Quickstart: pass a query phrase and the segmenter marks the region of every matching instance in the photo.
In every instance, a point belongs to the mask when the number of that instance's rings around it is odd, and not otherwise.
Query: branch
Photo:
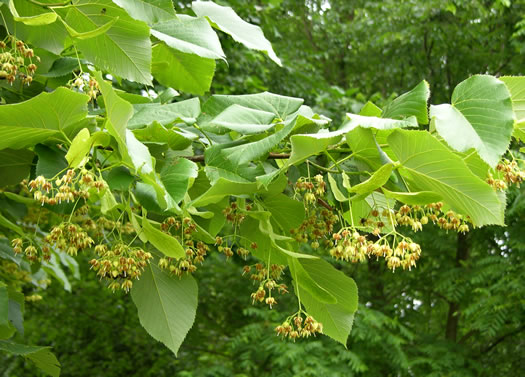
[[[506,339],[507,337],[515,335],[519,333],[524,330],[525,330],[525,325],[524,325],[514,331],[508,333],[500,337],[494,342],[490,345],[482,350],[482,354],[485,354],[495,347],[500,343]]]

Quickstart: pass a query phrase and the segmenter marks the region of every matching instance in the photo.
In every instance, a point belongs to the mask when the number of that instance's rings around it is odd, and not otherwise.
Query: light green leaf
[[[303,290],[310,294],[312,298],[317,301],[324,304],[337,304],[337,298],[318,284],[304,268],[302,264],[298,258],[289,258],[289,261],[288,261],[290,269],[294,282],[299,284],[301,291],[300,293],[302,297]]]
[[[134,129],[149,125],[156,122],[164,126],[170,125],[175,122],[182,122],[191,125],[195,123],[201,111],[200,108],[200,102],[198,98],[192,98],[188,100],[166,104],[153,103],[149,104],[141,104],[133,106],[134,110],[134,113],[128,124],[128,128]]]
[[[142,222],[142,228],[145,235],[149,242],[156,248],[164,254],[169,257],[177,259],[185,257],[185,252],[183,248],[177,239],[155,228],[146,217],[143,217]]]
[[[106,23],[92,30],[84,32],[78,32],[73,28],[65,21],[61,17],[61,20],[69,34],[74,38],[81,40],[89,39],[92,38],[97,37],[107,32],[119,19],[118,15],[117,17],[111,19]]]
[[[392,119],[380,118],[373,116],[361,116],[361,115],[346,113],[347,120],[342,126],[341,130],[348,132],[358,127],[379,129],[382,130],[386,130],[398,128],[414,127],[418,126],[417,120],[415,116],[411,116],[405,119],[400,120]]]
[[[381,108],[380,108],[372,102],[368,101],[361,109],[358,115],[365,116],[381,117],[381,116],[383,112]]]
[[[106,31],[98,36],[87,39],[76,39],[76,45],[86,59],[92,62],[98,67],[108,70],[117,76],[148,85],[152,84],[150,71],[151,59],[151,51],[150,32],[148,27],[145,23],[133,19],[121,8],[109,0],[76,0],[73,7],[69,7],[65,20],[70,25],[74,25],[74,29],[80,33],[87,33],[104,26],[118,17],[117,21]]]
[[[154,122],[145,128],[143,128],[134,130],[133,132],[137,139],[143,142],[166,143],[168,147],[174,150],[182,150],[191,145],[192,141],[198,137],[197,135],[181,131],[177,128],[168,129],[156,122]]]
[[[213,131],[216,127],[235,131],[245,135],[260,133],[266,131],[276,126],[272,122],[275,117],[275,113],[245,107],[237,104],[233,104],[220,113],[214,118],[209,120],[206,125],[202,127],[205,130],[209,130]]]
[[[113,0],[114,3],[125,9],[130,16],[138,20],[151,24],[161,21],[172,19],[176,17],[173,5],[172,0]]]
[[[427,103],[430,95],[429,84],[425,81],[423,81],[410,91],[401,95],[392,101],[385,109],[382,116],[385,118],[402,119],[412,116],[415,116],[420,124],[429,124]]]
[[[140,279],[134,285],[131,291],[132,298],[137,308],[141,324],[152,337],[167,346],[172,352],[177,353],[186,335],[192,326],[196,316],[198,288],[196,282],[193,277],[188,275],[178,278],[171,276],[152,262],[145,270]]]
[[[67,168],[68,164],[63,151],[55,147],[49,147],[43,144],[39,144],[34,147],[35,152],[38,156],[38,160],[35,172],[37,176],[43,176],[48,179],[54,178],[57,174],[63,171]]]
[[[383,187],[382,190],[386,197],[395,199],[405,204],[412,205],[423,205],[438,202],[442,200],[442,196],[434,192],[429,191],[411,192],[396,192],[390,191]]]
[[[60,282],[63,286],[64,290],[71,293],[71,284],[67,276],[62,268],[61,269],[60,263],[57,259],[55,254],[51,254],[51,258],[49,262],[43,261],[42,264],[42,269],[48,274],[52,276]]]
[[[9,0],[9,9],[15,21],[23,23],[30,26],[38,26],[50,24],[56,21],[58,15],[54,12],[47,12],[36,15],[28,16],[20,16],[15,6],[15,3],[22,3],[22,0]]]
[[[24,335],[24,328],[23,321],[24,323],[23,315],[25,308],[25,298],[24,294],[15,290],[11,287],[8,288],[9,303],[8,306],[8,318],[12,325],[16,330],[19,334]]]
[[[28,176],[34,156],[34,153],[28,150],[21,150],[5,149],[0,151],[0,177],[2,177],[0,184],[1,187],[20,183],[25,178]]]
[[[430,115],[440,136],[454,149],[461,152],[465,152],[474,147],[481,158],[494,168],[507,149],[512,135],[514,120],[514,116],[510,94],[505,84],[494,77],[485,75],[475,75],[456,86],[452,96],[452,103],[434,106],[430,107]]]
[[[225,196],[236,195],[251,194],[259,191],[256,183],[242,183],[233,181],[223,178],[218,178],[218,180],[205,192],[190,203],[195,207],[202,207],[212,203],[216,203],[223,199]]]
[[[18,344],[7,341],[0,340],[0,350],[16,355],[22,356],[30,360],[35,363],[36,367],[40,369],[47,374],[53,377],[59,377],[60,373],[60,364],[54,354],[50,352],[50,347],[29,346],[22,344]]]
[[[372,129],[368,129],[360,127],[359,126],[346,134],[346,141],[352,150],[354,158],[365,163],[373,170],[379,169],[383,164],[373,134]]]
[[[272,220],[276,222],[280,227],[284,234],[288,234],[291,229],[296,229],[303,222],[305,215],[305,211],[303,203],[297,200],[295,200],[284,194],[280,193],[272,195],[265,196],[262,202],[264,208],[272,214]]]
[[[271,59],[280,66],[281,62],[274,52],[270,42],[265,37],[261,29],[257,26],[247,23],[238,16],[232,8],[218,5],[210,1],[196,1],[192,3],[192,8],[197,16],[207,17],[211,21],[213,26],[226,33],[232,36],[234,40],[243,44],[248,48],[262,51],[268,54]]]
[[[42,93],[27,101],[19,103],[0,106],[0,150],[6,148],[21,149],[54,138],[58,140],[64,140],[64,134],[70,135],[83,126],[80,122],[86,118],[89,96],[61,87],[50,93]]]
[[[348,196],[343,194],[339,188],[337,184],[337,182],[329,172],[327,175],[331,190],[336,200],[340,202],[347,202],[348,200]]]
[[[378,170],[374,172],[372,176],[365,181],[351,187],[348,191],[352,193],[356,193],[360,195],[367,194],[382,186],[387,183],[390,177],[394,167],[393,164],[386,164],[381,166]]]
[[[316,155],[325,150],[331,145],[338,143],[341,139],[341,133],[337,131],[335,132],[330,132],[314,134],[292,135],[290,138],[292,149],[291,155],[286,165],[289,166],[300,163],[312,155]]]
[[[69,164],[69,166],[75,168],[79,166],[86,156],[90,151],[91,147],[90,138],[90,133],[88,129],[84,128],[78,133],[72,141],[71,145],[65,157]]]
[[[300,263],[306,272],[317,285],[336,299],[336,303],[328,303],[318,300],[304,287],[300,277],[298,281],[294,281],[295,289],[299,290],[301,301],[306,308],[307,312],[323,325],[323,333],[346,346],[347,339],[351,330],[355,313],[357,309],[358,299],[357,287],[353,279],[350,278],[327,262],[321,259],[302,259],[297,263]]]
[[[116,207],[118,206],[118,204],[114,196],[111,191],[112,190],[105,190],[105,191],[100,200],[101,204],[101,213],[105,215]]]
[[[166,45],[178,51],[188,54],[193,54],[203,58],[214,59],[226,59],[220,43],[218,36],[204,17],[200,17],[196,18],[183,15],[179,15],[178,18],[174,18],[168,21],[158,23],[152,26],[151,33],[153,36],[166,43]]]
[[[432,191],[442,196],[445,202],[451,206],[456,212],[469,215],[475,226],[481,226],[489,224],[504,224],[503,214],[504,208],[495,191],[486,183],[470,171],[462,159],[453,153],[443,144],[426,131],[406,131],[396,130],[387,138],[392,149],[399,159],[402,165],[402,174],[407,173],[413,180],[413,191]]]
[[[9,220],[1,214],[0,215],[0,227],[3,227],[11,230],[21,236],[24,236],[24,232],[23,231],[20,227]]]
[[[163,85],[185,92],[198,95],[202,95],[209,90],[215,70],[215,60],[201,57],[191,54],[184,53],[170,48],[162,42],[153,48],[153,62],[151,71],[156,79]]]
[[[189,187],[190,179],[194,179],[197,178],[198,172],[198,168],[197,164],[185,158],[177,157],[166,162],[161,171],[161,179],[167,191],[176,203],[180,202],[184,197]]]
[[[514,132],[513,136],[520,139],[525,142],[525,76],[504,76],[499,78],[499,80],[503,81],[506,85],[511,95],[512,105],[516,120],[514,126]]]

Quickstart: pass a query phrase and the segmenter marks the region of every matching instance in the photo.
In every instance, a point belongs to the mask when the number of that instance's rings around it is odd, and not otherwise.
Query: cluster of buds
[[[42,176],[39,176],[28,183],[29,190],[33,193],[33,198],[43,204],[55,205],[64,202],[72,202],[79,198],[88,199],[90,196],[90,189],[95,189],[99,192],[108,186],[103,180],[97,180],[94,175],[83,168],[78,175],[74,169],[70,169],[61,177],[56,179],[55,181],[49,180]]]
[[[424,225],[428,224],[430,221],[445,230],[453,230],[459,233],[467,233],[470,229],[467,223],[470,222],[470,218],[462,216],[462,215],[450,210],[445,213],[442,211],[443,203],[438,202],[436,203],[431,203],[424,206],[415,205],[413,206],[403,205],[395,213],[395,224],[411,227],[413,231],[420,231]]]
[[[299,337],[303,338],[307,338],[311,336],[315,336],[323,332],[323,327],[321,323],[316,321],[311,315],[305,314],[307,318],[303,318],[300,312],[285,320],[282,324],[276,327],[275,330],[278,336],[282,336],[284,338],[288,338],[294,341]]]
[[[236,253],[237,255],[246,260],[246,259],[250,254],[250,249],[254,250],[258,248],[257,243],[251,241],[249,248],[238,246],[235,247],[232,243],[231,247],[227,245],[222,237],[218,236],[217,235],[215,245],[217,246],[217,250],[225,255],[227,259],[231,257]],[[235,252],[234,251],[235,248]]]
[[[128,292],[131,288],[133,284],[132,280],[139,278],[152,257],[151,253],[145,251],[139,248],[131,247],[122,243],[118,243],[110,249],[105,245],[101,244],[97,245],[94,249],[98,258],[91,259],[89,263],[101,279],[103,278],[110,282],[108,287],[114,291],[120,289]]]
[[[507,159],[503,159],[501,162],[497,164],[496,169],[500,174],[504,178],[502,179],[494,178],[490,172],[487,179],[487,183],[497,190],[506,190],[508,187],[508,185],[515,184],[519,187],[521,183],[525,180],[525,172],[520,168],[515,160],[511,161]]]
[[[37,68],[37,66],[33,63],[33,59],[40,61],[39,57],[35,56],[34,51],[26,45],[23,41],[19,40],[15,37],[10,35],[0,43],[0,79],[5,79],[11,86],[18,77],[23,84],[29,85],[33,80],[33,76]]]
[[[25,243],[21,238],[14,238],[11,242],[15,254],[23,254],[28,261],[32,263],[40,260],[49,261],[51,258],[51,252],[50,248],[46,245],[41,248],[37,248],[32,242]]]
[[[67,86],[73,89],[83,92],[89,96],[91,100],[96,100],[97,96],[100,94],[100,90],[98,82],[92,77],[86,73],[81,73],[68,82]]]
[[[88,248],[94,244],[93,240],[83,228],[77,224],[66,222],[52,228],[51,232],[44,238],[45,244],[52,245],[72,256],[76,256],[78,252]]]
[[[313,205],[315,206],[319,198],[323,198],[326,191],[326,183],[325,183],[322,175],[318,174],[312,179],[303,177],[299,178],[295,184],[295,194],[301,196],[306,209]]]
[[[258,263],[252,266],[245,266],[243,269],[243,275],[249,275],[251,280],[255,282],[259,282],[259,286],[257,290],[251,294],[252,303],[259,302],[264,302],[271,308],[278,303],[272,295],[272,291],[276,290],[281,294],[289,293],[286,285],[278,282],[282,277],[285,266],[275,264],[271,264],[269,269],[265,267],[262,263]],[[252,272],[252,267],[254,271]]]
[[[364,261],[368,258],[374,257],[379,258],[385,258],[388,268],[393,271],[397,268],[401,267],[409,270],[416,265],[416,261],[420,258],[421,252],[421,246],[410,239],[396,233],[394,239],[394,244],[398,237],[402,239],[395,246],[391,247],[387,235],[374,242],[369,240],[363,235],[358,232],[354,227],[350,229],[344,229],[337,233],[333,234],[333,246],[329,251],[330,255],[337,260],[349,261],[355,263]]]
[[[229,207],[227,207],[221,212],[225,215],[226,220],[235,226],[239,226],[244,220],[246,216],[246,211],[250,211],[252,208],[250,204],[246,205],[244,210],[240,208],[236,202],[232,202]]]

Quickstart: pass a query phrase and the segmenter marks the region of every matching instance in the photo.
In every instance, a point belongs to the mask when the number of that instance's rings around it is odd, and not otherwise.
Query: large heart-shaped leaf
[[[138,20],[146,22],[149,24],[158,23],[156,22],[172,19],[176,17],[172,0],[113,0],[114,3],[125,9],[130,16]]]
[[[476,149],[481,158],[491,166],[495,167],[502,155],[507,150],[512,134],[514,122],[514,116],[510,94],[505,84],[494,77],[485,75],[476,75],[460,83],[454,90],[451,104],[444,104],[430,107],[430,115],[439,134],[454,149],[461,152],[465,152],[472,148]]]
[[[516,120],[514,127],[514,136],[521,139],[523,141],[525,141],[525,76],[505,76],[498,78],[505,83],[511,95],[512,105]]]
[[[415,116],[419,124],[429,124],[427,102],[430,95],[429,84],[425,81],[423,81],[410,91],[401,95],[392,101],[384,110],[382,117],[386,118],[403,119],[411,116]]]
[[[19,355],[30,360],[35,363],[36,367],[53,377],[58,377],[60,374],[60,364],[55,355],[50,351],[50,347],[28,346],[28,345],[13,343],[9,341],[0,340],[0,350],[16,355]]]

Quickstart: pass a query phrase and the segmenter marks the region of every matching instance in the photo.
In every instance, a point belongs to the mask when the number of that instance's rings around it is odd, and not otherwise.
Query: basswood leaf
[[[146,217],[143,217],[142,222],[142,229],[146,237],[151,244],[165,255],[177,259],[182,258],[186,255],[184,249],[181,245],[177,239],[155,228]]]
[[[415,116],[419,124],[429,124],[427,103],[430,95],[429,84],[424,80],[410,91],[401,95],[392,101],[384,110],[382,117],[386,118],[401,119],[407,118],[411,116]]]
[[[20,183],[25,178],[29,175],[32,162],[34,157],[34,153],[26,149],[20,150],[4,149],[0,151],[0,175],[3,179],[0,183],[1,187]]]
[[[65,21],[61,17],[61,20],[69,34],[74,38],[81,40],[93,38],[101,35],[107,32],[119,19],[118,16],[111,19],[106,23],[94,29],[84,32],[78,32],[73,28]]]
[[[192,10],[199,16],[206,17],[211,21],[213,26],[226,33],[232,36],[234,40],[243,44],[248,48],[262,51],[268,54],[271,59],[280,66],[281,62],[274,52],[270,42],[265,37],[261,29],[257,26],[248,23],[239,17],[232,8],[218,5],[211,1],[196,1],[192,3]]]
[[[176,17],[173,5],[172,0],[113,0],[114,3],[125,9],[130,16],[138,20],[151,24],[161,21],[172,19]]]
[[[180,202],[184,197],[188,190],[190,179],[195,179],[198,175],[198,168],[197,164],[185,158],[180,157],[176,157],[166,162],[161,171],[161,179],[167,191],[176,202]]]
[[[409,116],[408,118],[400,120],[394,119],[379,118],[374,116],[361,116],[361,115],[346,113],[347,120],[342,126],[341,130],[348,132],[358,127],[369,128],[373,128],[382,130],[386,130],[398,128],[414,127],[418,126],[417,120],[415,116]]]
[[[372,130],[360,127],[359,126],[346,134],[346,141],[352,150],[355,159],[365,163],[373,170],[379,169],[383,165],[373,134]]]
[[[0,340],[0,350],[16,355],[22,356],[30,360],[35,363],[36,367],[40,369],[47,374],[53,377],[58,377],[60,374],[60,364],[54,354],[50,351],[50,347],[28,346],[28,345],[13,343],[9,341]]]
[[[163,85],[185,92],[198,95],[202,95],[209,90],[215,70],[215,60],[181,52],[170,48],[165,43],[160,43],[153,48],[153,62],[151,71],[156,79]]]
[[[192,17],[184,15],[179,15],[178,17],[152,25],[151,33],[153,36],[166,43],[166,45],[178,51],[189,54],[193,54],[204,58],[213,59],[226,59],[218,37],[216,33],[204,17]]]
[[[504,225],[504,203],[500,202],[496,193],[489,185],[470,171],[463,160],[451,151],[443,144],[426,131],[408,131],[396,130],[387,138],[390,146],[399,159],[402,166],[401,172],[409,175],[412,179],[412,191],[432,191],[442,196],[444,201],[457,212],[471,216],[474,226],[481,226],[491,224]]]
[[[212,203],[216,203],[223,199],[224,197],[232,195],[252,194],[259,191],[256,183],[242,183],[229,180],[221,177],[205,192],[190,203],[195,207],[202,207]]]
[[[77,39],[75,44],[87,60],[91,61],[98,67],[108,70],[117,76],[148,85],[152,84],[150,70],[152,56],[151,52],[150,29],[145,23],[133,19],[121,8],[109,0],[76,0],[73,7],[69,7],[65,20],[69,25],[74,25],[75,32],[82,33],[91,32],[111,22],[118,17],[117,21],[107,30],[99,35],[88,39]]]
[[[343,194],[341,190],[339,188],[337,182],[333,177],[332,174],[328,173],[327,175],[331,190],[336,200],[340,202],[347,202],[348,200],[348,196]]]
[[[292,135],[290,138],[292,149],[291,155],[287,163],[287,167],[301,162],[313,155],[315,155],[325,150],[331,145],[335,144],[341,140],[341,132],[335,131],[337,132],[330,132],[314,134]]]
[[[195,123],[201,111],[200,108],[200,102],[198,98],[193,98],[188,100],[166,104],[153,103],[149,104],[140,104],[133,106],[134,113],[128,124],[128,128],[133,129],[140,128],[151,124],[157,122],[162,125],[166,126],[175,122],[182,122],[191,125]]]
[[[220,113],[212,119],[210,119],[204,129],[212,127],[226,128],[246,135],[260,133],[275,127],[275,123],[271,123],[275,117],[275,113],[245,107],[237,104],[233,104]]]
[[[514,120],[514,114],[510,94],[505,84],[494,77],[486,75],[475,75],[457,85],[453,92],[451,104],[444,104],[430,107],[430,115],[439,134],[452,148],[460,152],[465,152],[472,148],[476,149],[481,158],[494,168],[507,149],[512,135]]]
[[[0,281],[0,326],[6,326],[8,325],[9,315],[9,299],[7,287],[4,283]]]
[[[276,222],[284,233],[287,234],[292,229],[296,229],[303,222],[305,215],[305,210],[302,202],[295,200],[284,194],[279,193],[273,195],[265,196],[262,202],[264,208],[272,214],[272,220]]]
[[[71,167],[75,168],[79,166],[89,152],[92,146],[90,142],[90,133],[88,129],[84,128],[78,133],[72,141],[71,145],[65,157]]]
[[[525,141],[525,76],[504,76],[499,78],[499,80],[503,81],[507,87],[511,95],[512,105],[516,120],[514,126],[514,131],[513,136],[522,140]]]
[[[137,308],[140,323],[153,338],[163,343],[176,355],[183,341],[194,322],[196,313],[198,289],[197,284],[192,276],[186,275],[180,278],[174,277],[159,268],[156,262],[152,262],[147,266],[140,279],[134,283],[131,293],[132,298]]]
[[[307,312],[323,325],[323,333],[346,346],[347,339],[351,330],[355,313],[357,309],[358,298],[357,287],[353,279],[350,278],[327,262],[321,259],[302,259],[297,261],[317,286],[325,291],[336,300],[335,303],[317,300],[303,285],[303,282],[292,275],[296,292],[299,291],[301,301],[306,308]]]
[[[70,135],[83,126],[81,122],[87,115],[87,103],[90,97],[61,87],[50,93],[42,93],[27,101],[19,103],[0,106],[0,150],[7,148],[20,149],[40,143],[52,138],[63,140],[65,134]]]
[[[68,165],[65,155],[64,151],[60,150],[56,147],[49,147],[45,145],[41,144],[37,144],[34,148],[35,153],[38,155],[38,159],[35,172],[37,176],[43,176],[48,179],[55,177],[58,173],[62,172],[66,169]]]
[[[133,131],[134,135],[142,142],[166,143],[168,147],[174,150],[182,150],[191,145],[192,141],[198,137],[197,135],[182,131],[175,127],[171,129],[167,129],[156,121],[145,128],[137,129]]]
[[[294,282],[298,284],[301,290],[300,294],[302,295],[303,291],[308,292],[314,300],[323,304],[337,304],[337,298],[318,284],[305,269],[298,258],[289,258],[289,265],[290,269]]]

